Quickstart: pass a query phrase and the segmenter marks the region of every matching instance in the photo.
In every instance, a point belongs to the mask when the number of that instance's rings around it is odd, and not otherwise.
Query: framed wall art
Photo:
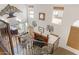
[[[44,28],[39,26],[38,29],[39,32],[44,33]]]
[[[39,20],[45,20],[45,13],[39,13]]]

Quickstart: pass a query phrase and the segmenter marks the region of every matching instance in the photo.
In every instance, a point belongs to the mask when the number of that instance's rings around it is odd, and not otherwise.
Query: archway
[[[68,40],[67,45],[75,49],[79,50],[79,20],[76,20],[72,25],[70,31],[69,37]]]
[[[79,20],[76,20],[72,25],[72,26],[79,27]]]

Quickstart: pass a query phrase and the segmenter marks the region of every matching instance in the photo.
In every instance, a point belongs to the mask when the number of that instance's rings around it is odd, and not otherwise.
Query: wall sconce
[[[51,25],[47,25],[47,31],[51,32],[50,33],[54,31],[54,27]]]
[[[36,21],[32,21],[33,28],[34,27],[36,27],[37,26],[37,22]]]
[[[44,33],[44,28],[40,26],[39,25],[38,30],[41,34]]]
[[[8,14],[9,15],[8,19],[9,18],[15,17],[14,14],[16,11],[17,13],[22,12],[20,10],[15,7],[8,4],[2,11],[1,9],[0,15],[3,16],[3,15]]]

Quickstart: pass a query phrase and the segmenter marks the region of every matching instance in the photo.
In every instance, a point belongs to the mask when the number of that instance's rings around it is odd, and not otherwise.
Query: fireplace
[[[48,36],[46,36],[36,33],[34,33],[34,39],[35,39],[33,43],[33,45],[37,46],[42,47],[46,45],[47,45],[48,41]]]

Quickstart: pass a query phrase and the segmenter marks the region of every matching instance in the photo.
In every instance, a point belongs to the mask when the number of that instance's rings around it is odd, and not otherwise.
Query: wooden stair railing
[[[12,36],[10,31],[10,27],[8,23],[2,20],[0,20],[0,22],[2,22],[7,25],[5,26],[7,27],[3,28],[1,26],[0,30],[1,32],[1,36],[3,36],[2,40],[4,37],[4,36],[8,36],[9,39],[6,40],[8,41],[9,40],[8,44],[9,43],[10,45],[9,50],[10,48],[11,52],[10,51],[11,55],[14,55],[13,45],[12,40]],[[4,51],[5,49],[6,44],[4,47]],[[4,43],[6,42],[2,42]],[[3,29],[4,29],[4,30],[3,31]],[[4,45],[5,44],[3,44],[3,45]],[[7,48],[6,47],[6,49],[7,49]]]

